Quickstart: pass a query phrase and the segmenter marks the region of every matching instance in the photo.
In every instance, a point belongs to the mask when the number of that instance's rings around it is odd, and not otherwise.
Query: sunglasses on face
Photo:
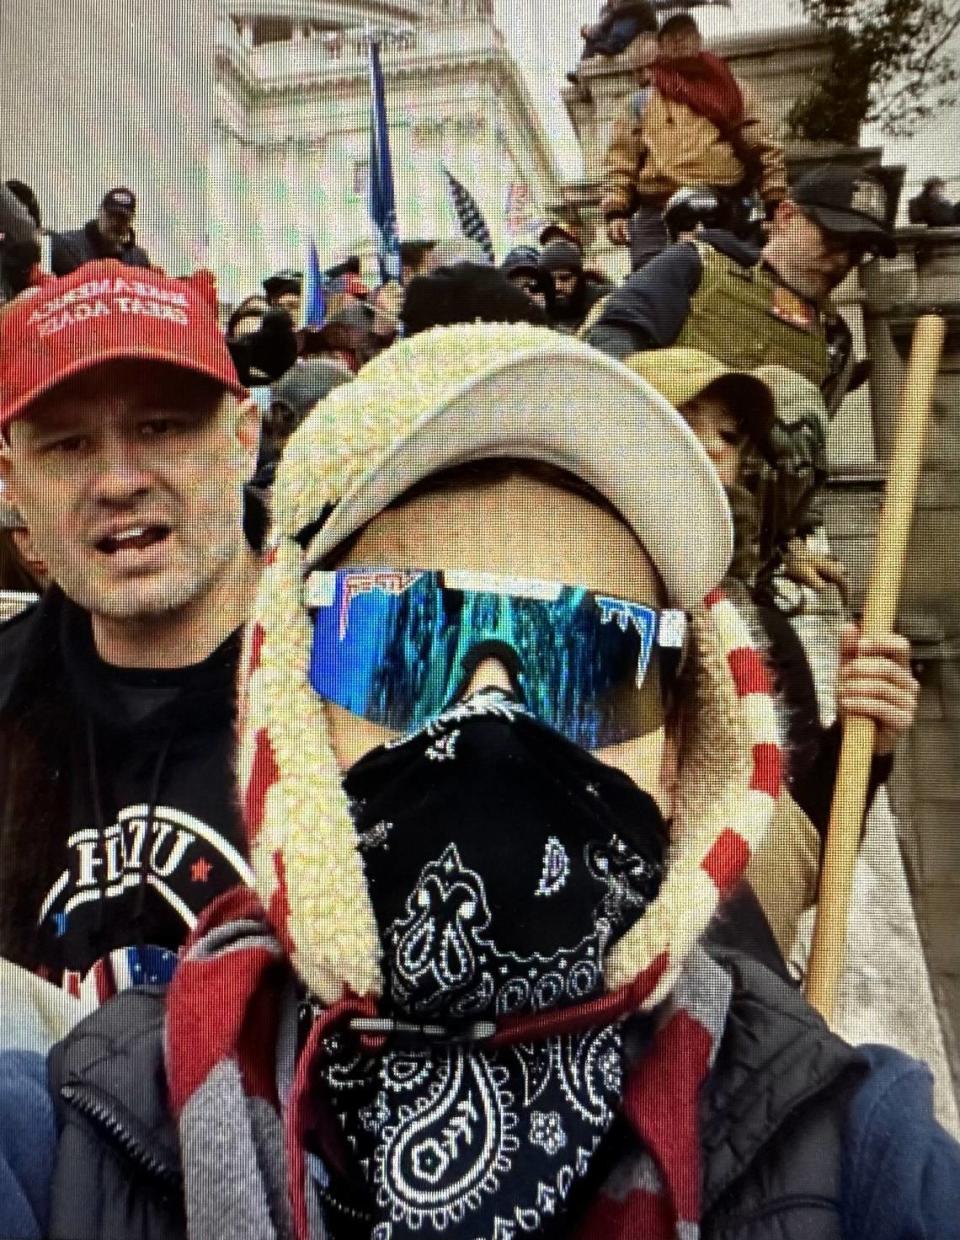
[[[822,247],[828,254],[845,256],[851,267],[860,266],[873,262],[878,256],[878,251],[871,243],[856,235],[829,231],[811,215],[803,213],[806,219],[816,227],[820,236]]]
[[[313,635],[308,679],[318,695],[369,721],[401,734],[419,729],[458,702],[482,660],[496,658],[508,672],[512,686],[530,714],[585,749],[597,749],[640,736],[659,726],[681,669],[686,633],[686,616],[561,583],[466,572],[355,568],[311,573],[305,584],[305,604],[312,617]]]

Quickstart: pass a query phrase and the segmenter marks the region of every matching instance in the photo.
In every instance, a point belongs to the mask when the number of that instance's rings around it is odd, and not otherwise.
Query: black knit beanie
[[[470,263],[460,263],[447,267],[439,267],[429,275],[415,277],[407,287],[402,316],[407,335],[411,336],[433,327],[472,322],[525,322],[543,326],[548,325],[546,315],[523,291],[513,285],[499,269]]]
[[[559,270],[567,270],[578,272],[583,270],[583,256],[578,247],[568,241],[557,240],[551,242],[545,246],[540,256],[539,266],[550,273]]]

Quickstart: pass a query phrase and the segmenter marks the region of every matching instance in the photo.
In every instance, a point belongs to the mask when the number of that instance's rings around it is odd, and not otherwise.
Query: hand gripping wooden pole
[[[895,621],[922,462],[933,389],[945,337],[945,320],[933,314],[918,318],[900,400],[894,445],[889,467],[862,623],[864,636],[877,636],[891,631]],[[845,722],[821,879],[818,906],[806,991],[808,1000],[829,1023],[832,1019],[844,960],[849,906],[876,731],[875,721],[854,716]]]

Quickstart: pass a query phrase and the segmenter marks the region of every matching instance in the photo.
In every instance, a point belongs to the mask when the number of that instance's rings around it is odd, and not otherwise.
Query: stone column
[[[172,273],[190,270],[205,260],[208,211],[206,163],[212,104],[214,0],[130,0],[108,6],[97,0],[37,0],[32,4],[0,4],[0,43],[7,72],[0,76],[0,176],[20,178],[35,186],[49,227],[76,228],[92,217],[105,190],[121,183],[135,190],[139,200],[137,234],[154,261]]]
[[[238,136],[221,123],[212,130],[209,168],[211,207],[211,222],[209,234],[209,259],[211,268],[218,274],[218,291],[221,302],[234,306],[249,290],[245,262],[250,241],[248,189],[243,171],[243,152]]]

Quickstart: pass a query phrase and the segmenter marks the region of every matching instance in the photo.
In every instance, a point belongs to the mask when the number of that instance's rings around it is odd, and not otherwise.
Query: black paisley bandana
[[[442,1027],[445,1033],[390,1043],[382,1055],[358,1054],[350,1036],[327,1041],[322,1076],[357,1166],[351,1182],[334,1180],[323,1193],[335,1235],[397,1240],[437,1233],[471,1240],[552,1232],[562,1221],[570,1198],[611,1126],[622,1087],[622,1031],[618,1024],[490,1051],[468,1037],[472,1025],[508,1014],[541,1012],[583,1002],[601,993],[604,952],[641,916],[660,885],[667,832],[655,802],[629,780],[532,718],[506,694],[485,690],[409,737],[371,753],[350,770],[346,779],[384,952],[385,992],[380,1012],[403,1022]]]

